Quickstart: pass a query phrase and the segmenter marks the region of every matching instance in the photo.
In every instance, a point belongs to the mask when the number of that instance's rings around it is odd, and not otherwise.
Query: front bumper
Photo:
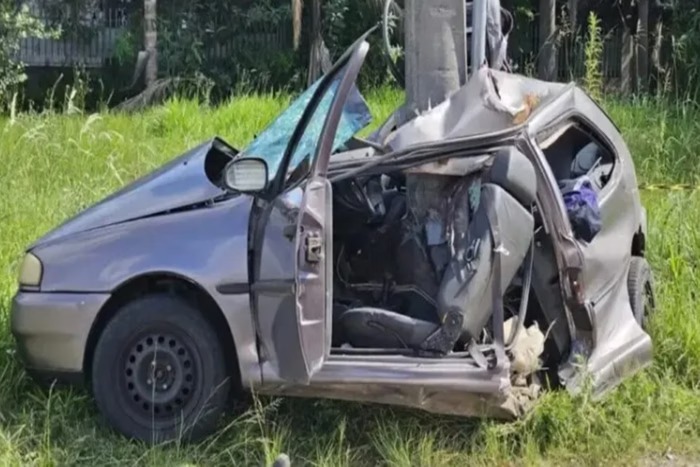
[[[18,353],[29,373],[42,379],[48,377],[73,382],[83,373],[83,362],[89,333],[98,313],[110,296],[109,294],[80,294],[23,292],[19,291],[13,299],[11,315],[11,330],[16,340]]]

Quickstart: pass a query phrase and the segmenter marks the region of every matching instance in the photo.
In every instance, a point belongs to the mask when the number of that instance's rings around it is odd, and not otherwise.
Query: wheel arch
[[[643,257],[645,256],[646,244],[646,237],[645,233],[641,227],[634,235],[632,239],[631,252],[632,256],[636,256]]]
[[[647,213],[645,208],[642,205],[640,208],[640,224],[637,230],[634,234],[632,239],[631,252],[632,256],[637,256],[644,257],[646,249],[647,225]]]
[[[122,306],[138,297],[151,293],[169,293],[186,300],[193,305],[214,328],[224,348],[233,350],[228,354],[233,358],[226,358],[227,371],[231,376],[234,387],[240,387],[241,378],[235,342],[227,321],[222,310],[210,294],[197,282],[180,274],[164,271],[145,273],[128,279],[114,289],[111,296],[98,313],[91,327],[86,343],[83,361],[83,372],[86,383],[90,383],[94,352],[99,338],[106,326]]]

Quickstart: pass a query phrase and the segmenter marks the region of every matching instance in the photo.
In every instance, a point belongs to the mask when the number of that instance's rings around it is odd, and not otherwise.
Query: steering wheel
[[[349,186],[353,193],[363,205],[365,205],[369,211],[372,218],[376,217],[378,214],[377,209],[371,201],[366,191],[363,186],[361,186],[357,179],[351,179]]]

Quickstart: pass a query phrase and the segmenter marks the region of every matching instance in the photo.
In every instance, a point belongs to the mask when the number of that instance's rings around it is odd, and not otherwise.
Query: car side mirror
[[[262,158],[247,158],[236,159],[228,163],[225,169],[224,180],[224,185],[228,190],[245,193],[252,193],[264,190],[268,184],[268,169],[267,164]]]

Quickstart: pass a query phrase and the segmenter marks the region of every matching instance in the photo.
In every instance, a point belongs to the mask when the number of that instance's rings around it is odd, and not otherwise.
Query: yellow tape
[[[697,186],[689,184],[641,184],[639,187],[640,190],[645,191],[694,191],[700,189],[700,186]]]

